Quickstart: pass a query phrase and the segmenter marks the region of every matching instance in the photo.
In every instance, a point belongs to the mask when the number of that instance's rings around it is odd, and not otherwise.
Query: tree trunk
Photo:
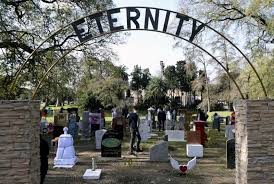
[[[208,80],[206,66],[204,61],[203,63],[205,74],[206,89],[207,93],[207,106],[208,110],[207,108],[208,112],[210,112],[210,104],[209,89]]]

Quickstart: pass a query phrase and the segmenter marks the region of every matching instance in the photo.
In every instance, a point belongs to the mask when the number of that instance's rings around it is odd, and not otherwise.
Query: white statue
[[[64,130],[64,134],[62,134],[59,138],[58,142],[58,146],[56,156],[54,160],[54,167],[62,167],[66,168],[70,167],[70,168],[74,166],[77,160],[77,158],[75,155],[75,150],[73,144],[73,137],[69,134],[67,133],[68,129],[67,127],[64,127],[63,132]]]

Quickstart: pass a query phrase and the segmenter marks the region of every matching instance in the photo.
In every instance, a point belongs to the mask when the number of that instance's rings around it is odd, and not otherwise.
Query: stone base
[[[92,169],[87,169],[84,174],[83,177],[83,179],[92,180],[96,180],[100,178],[101,172],[103,170],[99,169],[95,169],[93,172]]]
[[[56,165],[52,168],[71,168],[75,165]]]
[[[186,146],[187,156],[190,157],[203,157],[203,146],[200,144],[187,144]]]

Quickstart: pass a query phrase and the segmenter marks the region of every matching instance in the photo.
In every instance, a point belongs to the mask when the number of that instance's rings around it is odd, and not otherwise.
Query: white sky
[[[130,35],[128,38],[126,43],[122,45],[114,46],[114,49],[118,55],[119,61],[114,62],[117,64],[121,64],[125,65],[128,69],[128,73],[132,73],[133,66],[137,64],[143,68],[149,68],[152,75],[157,75],[160,71],[160,60],[164,61],[165,65],[174,65],[179,60],[183,60],[184,56],[181,49],[173,49],[175,42],[172,36],[167,35],[155,32],[141,31],[129,31]],[[178,4],[179,0],[113,0],[117,7],[130,6],[144,6],[160,8],[177,11],[179,7]]]

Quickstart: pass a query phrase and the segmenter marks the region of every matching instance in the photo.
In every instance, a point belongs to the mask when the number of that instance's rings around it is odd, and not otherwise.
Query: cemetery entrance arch
[[[125,7],[110,9],[90,14],[68,24],[55,32],[43,41],[27,58],[17,71],[15,78],[11,86],[10,93],[13,91],[19,78],[20,74],[28,62],[43,45],[50,44],[50,40],[56,38],[65,37],[65,41],[66,41],[71,43],[76,42],[67,48],[65,53],[59,54],[59,58],[49,67],[43,76],[39,81],[38,84],[33,91],[32,98],[34,99],[37,92],[41,86],[45,78],[49,74],[53,67],[61,61],[70,53],[78,47],[91,40],[110,34],[117,32],[137,30],[140,31],[150,31],[162,33],[172,36],[174,36],[188,42],[201,50],[210,56],[213,60],[219,64],[236,86],[242,98],[245,98],[238,84],[226,68],[212,53],[201,46],[197,43],[196,38],[201,34],[202,30],[206,29],[221,37],[229,44],[230,44],[239,52],[252,68],[256,75],[264,93],[265,97],[268,97],[262,81],[257,71],[248,58],[235,44],[222,34],[217,31],[207,24],[189,16],[176,12],[164,9],[148,7],[140,7]],[[170,30],[172,17],[178,23]],[[78,41],[75,42],[75,38],[76,36]]]
[[[187,15],[172,11],[163,9],[147,7],[121,7],[90,14],[68,24],[55,32],[38,45],[38,46],[27,58],[17,71],[16,76],[9,92],[12,93],[20,76],[26,65],[44,45],[48,45],[55,40],[55,38],[64,39],[63,41],[71,44],[65,44],[66,48],[64,53],[55,53],[58,58],[47,70],[41,79],[33,92],[32,98],[34,98],[37,91],[41,86],[45,78],[56,64],[61,61],[70,53],[78,47],[91,40],[110,34],[117,32],[134,30],[143,31],[150,31],[162,33],[179,38],[192,44],[202,50],[217,62],[226,72],[236,86],[242,98],[245,98],[239,86],[235,80],[222,64],[212,53],[205,49],[197,43],[197,37],[201,34],[202,30],[207,29],[220,36],[228,43],[232,45],[245,59],[253,69],[260,83],[266,98],[267,94],[261,79],[255,68],[250,61],[239,48],[223,35],[208,25]],[[273,124],[274,100],[242,100],[235,104],[238,121],[236,125],[236,184],[257,183],[273,183],[273,163],[274,157],[273,134],[274,128]],[[29,156],[20,160],[16,159],[14,168],[20,168],[20,164],[25,164],[34,169],[33,171],[27,168],[24,172],[31,173],[31,176],[25,174],[25,177],[21,182],[38,183],[39,174],[38,161],[39,163],[38,148],[38,130],[30,126],[36,126],[35,122],[39,121],[39,102],[24,101],[19,103],[15,101],[0,102],[2,113],[8,116],[0,116],[0,121],[4,121],[7,123],[1,124],[3,130],[10,136],[18,137],[14,130],[12,136],[9,131],[4,130],[10,128],[12,124],[18,130],[23,127],[31,131],[21,136],[26,141],[14,142],[15,147],[18,147],[16,154],[20,154],[20,150],[24,152],[23,156]],[[178,22],[173,31],[169,29],[172,15]],[[9,155],[13,149],[9,148],[4,155]],[[125,25],[119,22],[120,18],[125,21]],[[7,167],[11,167],[13,162],[9,162]],[[163,22],[159,21],[161,16],[163,17]],[[7,181],[11,180],[8,174]],[[8,142],[11,138],[7,136]],[[19,125],[19,129],[14,125]],[[26,155],[27,150],[30,154]],[[102,21],[108,22],[103,24]],[[18,180],[18,176],[14,179]],[[32,135],[30,139],[29,135]]]

